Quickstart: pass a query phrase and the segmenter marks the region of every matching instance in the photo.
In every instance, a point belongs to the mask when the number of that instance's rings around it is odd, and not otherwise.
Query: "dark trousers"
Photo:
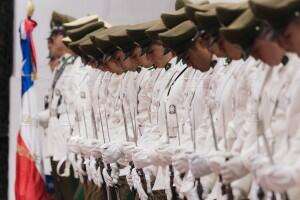
[[[51,163],[52,171],[51,176],[52,174],[53,179],[55,194],[55,199],[58,200],[72,200],[74,199],[74,195],[77,189],[78,185],[78,179],[75,179],[73,170],[71,167],[71,172],[69,177],[62,177],[58,175],[56,170],[58,162],[54,161],[51,157]]]
[[[85,181],[84,185],[83,183],[84,196],[84,200],[105,200],[107,199],[106,192],[106,187],[104,185],[100,188],[92,182],[88,181]]]

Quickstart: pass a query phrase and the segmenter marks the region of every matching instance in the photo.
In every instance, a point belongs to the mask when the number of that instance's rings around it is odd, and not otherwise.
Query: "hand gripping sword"
[[[196,145],[196,132],[195,123],[196,125],[195,118],[195,113],[194,108],[192,112],[193,114],[192,118],[191,116],[190,118],[192,122],[191,125],[192,123],[191,129],[192,127],[191,133],[191,137],[193,144],[193,150],[195,153],[197,148]],[[203,192],[204,192],[202,184],[200,178],[196,178],[195,183],[196,185],[197,183],[197,193],[200,200],[204,200],[203,196]]]
[[[263,120],[258,120],[259,131],[261,134],[264,144],[267,154],[268,157],[272,166],[273,165],[276,163],[274,161],[272,152],[268,142],[267,139],[265,132]],[[287,192],[286,191],[279,195],[281,195],[281,199],[284,200],[289,200],[289,197]],[[264,192],[262,188],[260,186],[258,193],[258,197],[260,198],[264,198]],[[276,196],[274,192],[272,190],[272,194],[271,198],[272,200],[276,200]],[[259,119],[259,117],[257,118]]]
[[[147,183],[146,179],[145,174],[142,168],[140,169],[136,169],[138,175],[139,175],[143,189],[148,196],[148,199],[151,200],[153,199],[153,196],[151,192],[149,193],[147,189]],[[132,126],[134,127],[133,129],[134,139],[135,145],[138,146],[137,143],[137,129],[136,114],[135,116],[136,112],[135,108],[134,107],[134,114],[133,118],[132,115],[130,111],[129,112]],[[134,122],[133,120],[134,118]],[[134,165],[133,166],[134,168]]]
[[[227,138],[225,125],[225,121],[224,110],[222,107],[222,116],[223,132],[223,137],[225,145],[225,149],[228,153],[229,149],[229,145],[228,147],[229,144]],[[230,183],[226,185],[227,199],[229,200],[233,200],[234,198],[233,191]],[[227,156],[225,159],[226,162],[230,160],[229,159]]]
[[[111,187],[107,186],[107,188],[106,188],[108,192],[108,198],[109,200],[113,200],[115,199],[111,197],[116,196],[117,196],[117,199],[120,200],[118,199],[119,195],[116,193],[118,193],[115,187]],[[105,116],[105,120],[107,129],[107,131],[109,142],[111,141],[110,139],[109,128],[107,116],[106,109],[104,111]],[[109,163],[107,163],[106,166],[108,175],[111,176],[112,170],[112,169]],[[114,194],[116,195],[113,195]]]
[[[129,142],[129,136],[127,123],[125,111],[123,101],[121,104],[121,108],[123,120],[124,126],[125,131],[126,141]],[[134,170],[134,165],[132,161],[129,161],[129,164],[131,168],[130,169],[130,173],[131,175],[133,168]],[[129,188],[132,190],[134,198],[136,196],[136,192],[133,186],[132,188]]]
[[[219,150],[217,142],[216,130],[215,129],[213,118],[212,112],[210,106],[209,108],[209,114],[211,126],[213,139],[215,148],[216,152],[217,151]],[[223,183],[223,179],[221,173],[219,176],[219,180],[221,184],[221,187],[222,195],[225,195],[227,192],[227,186]]]

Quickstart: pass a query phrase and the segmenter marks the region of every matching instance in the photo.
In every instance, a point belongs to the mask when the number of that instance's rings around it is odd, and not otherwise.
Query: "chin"
[[[264,61],[263,62],[272,67],[274,67],[280,64],[280,62],[276,62],[278,63],[274,62],[274,60],[271,61],[270,59],[270,61],[266,60]]]

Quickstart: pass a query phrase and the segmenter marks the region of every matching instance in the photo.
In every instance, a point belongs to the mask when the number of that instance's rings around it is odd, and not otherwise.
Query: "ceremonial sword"
[[[191,137],[193,144],[193,151],[196,152],[196,132],[195,123],[196,125],[195,118],[195,113],[193,108],[193,115],[191,120],[194,122],[191,123],[192,125]],[[201,182],[200,178],[196,178],[195,182],[197,183],[197,192],[200,200],[204,200],[203,195],[204,190]]]
[[[170,185],[172,196],[172,200],[176,200],[179,199],[178,195],[176,191],[176,188],[173,186],[174,182],[174,169],[172,165],[172,164],[169,165],[170,177]],[[167,143],[170,144],[169,129],[168,123],[167,112],[166,103],[164,103],[165,113],[165,121],[166,127],[167,139]]]
[[[116,193],[118,193],[114,187],[109,187],[107,184],[107,190],[109,191],[108,194],[108,199],[111,200],[115,200],[113,199],[112,199],[112,195],[114,192],[117,196],[118,199],[119,195]],[[107,116],[106,109],[104,109],[105,117],[106,124],[108,137],[110,143],[111,140],[110,139],[109,129]],[[112,169],[109,163],[106,164],[107,170],[107,172],[109,176],[111,176],[112,170]]]
[[[261,129],[259,129],[262,136],[263,140],[266,150],[271,166],[275,164],[273,157],[273,155],[271,149],[267,140],[267,138],[264,131],[264,124],[262,120],[259,120],[258,119],[259,127]],[[280,194],[282,199],[283,200],[289,200],[289,197],[287,192],[286,191]],[[259,197],[264,197],[264,192],[262,188],[260,186],[258,193]],[[271,199],[274,200],[276,200],[276,196],[274,192],[272,190],[272,195]],[[257,118],[259,119],[259,117]]]
[[[129,142],[129,136],[127,123],[125,111],[123,103],[123,100],[121,104],[121,109],[122,113],[124,126],[126,138],[126,141]],[[134,165],[132,161],[133,160],[129,161],[129,164],[131,168],[130,169],[130,173],[131,175],[133,168],[134,170]],[[136,192],[133,186],[131,189],[133,193],[134,198],[136,194]],[[133,127],[133,124],[132,125]]]
[[[215,149],[216,151],[220,151],[219,150],[217,142],[217,137],[215,128],[213,118],[212,112],[210,106],[209,109],[209,114],[212,131],[212,133]],[[222,195],[223,195],[227,194],[229,199],[232,200],[232,198],[231,194],[228,194],[228,192],[231,188],[231,185],[227,190],[227,186],[223,183],[223,178],[221,174],[219,174],[219,180],[221,184],[221,189]]]

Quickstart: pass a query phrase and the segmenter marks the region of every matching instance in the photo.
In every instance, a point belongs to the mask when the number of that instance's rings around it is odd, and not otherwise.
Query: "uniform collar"
[[[157,69],[157,67],[153,66],[147,69],[149,70],[149,71]]]
[[[166,67],[164,67],[167,72],[172,66],[176,65],[177,61],[177,57],[173,57],[165,66]]]
[[[74,56],[69,53],[65,53],[61,58],[62,63],[63,62],[68,59],[72,57],[76,57]]]
[[[286,66],[288,63],[290,59],[288,56],[289,55],[284,55],[281,61],[281,64],[284,66]]]
[[[226,57],[224,61],[225,61],[224,64],[224,66],[227,66],[231,64],[232,63],[232,59],[227,57]]]
[[[66,53],[60,58],[59,63],[59,68],[60,68],[64,65],[70,63],[70,64],[75,62],[76,58],[76,57],[68,53]]]
[[[143,70],[142,69],[141,67],[137,67],[136,72],[139,73]]]

